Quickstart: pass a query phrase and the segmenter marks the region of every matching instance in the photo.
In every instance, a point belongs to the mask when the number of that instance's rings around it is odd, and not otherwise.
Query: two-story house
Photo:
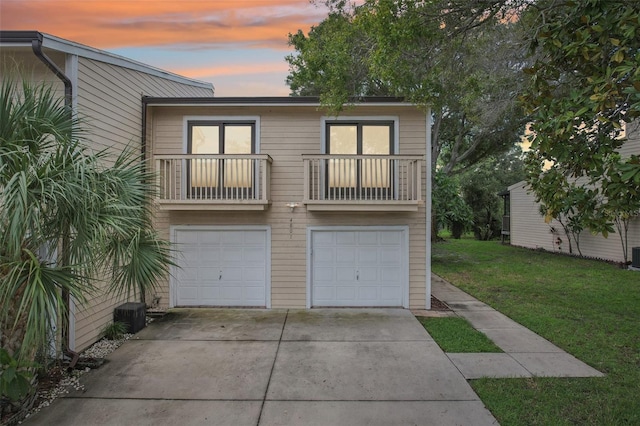
[[[81,118],[95,149],[107,148],[116,153],[128,146],[138,146],[157,175],[158,190],[156,224],[165,238],[174,243],[177,266],[160,286],[160,307],[194,306],[287,308],[338,307],[398,307],[423,309],[430,307],[430,135],[429,112],[395,98],[364,98],[336,117],[324,113],[316,97],[214,98],[211,84],[182,77],[120,56],[35,31],[0,31],[0,64],[3,77],[17,71],[21,79],[50,83]],[[72,305],[68,347],[79,352],[97,340],[103,327],[113,319],[113,308],[124,301],[99,293],[82,306]]]
[[[424,309],[430,307],[430,246],[427,222],[428,177],[427,162],[430,130],[426,112],[396,98],[365,98],[335,118],[324,113],[317,98],[299,97],[225,98],[183,98],[149,97],[144,99],[146,122],[145,151],[157,174],[159,192],[156,225],[175,246],[178,266],[164,284],[160,297],[162,306],[217,306],[287,308],[338,307],[399,307]]]

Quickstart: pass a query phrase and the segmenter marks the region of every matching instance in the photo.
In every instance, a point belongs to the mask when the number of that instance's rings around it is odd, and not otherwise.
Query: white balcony
[[[270,169],[272,160],[268,155],[260,154],[178,154],[176,155],[155,155],[154,157],[158,188],[158,203],[161,209],[170,210],[265,210],[270,202]]]
[[[417,155],[304,155],[304,201],[308,210],[325,211],[417,211],[422,201],[422,176],[423,156]]]

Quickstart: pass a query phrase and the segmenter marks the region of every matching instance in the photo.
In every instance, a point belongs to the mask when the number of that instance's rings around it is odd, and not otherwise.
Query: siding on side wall
[[[78,87],[78,111],[92,131],[91,139],[96,148],[109,148],[118,153],[131,143],[138,150],[141,142],[142,107],[141,102],[142,96],[191,97],[212,96],[211,90],[189,86],[136,71],[85,58],[79,58]]]
[[[509,187],[510,195],[511,219],[511,244],[531,248],[539,248],[551,251],[569,253],[568,239],[559,223],[555,220],[547,224],[539,213],[539,205],[535,201],[535,197],[530,191],[525,182],[520,182]],[[624,262],[624,257],[620,235],[616,232],[609,234],[608,238],[604,238],[601,234],[595,235],[586,230],[580,234],[580,248],[584,256],[603,259],[618,262]],[[640,155],[640,119],[627,125],[626,132],[628,139],[619,151],[623,158],[632,155]],[[628,260],[631,260],[632,247],[640,246],[640,218],[636,217],[630,224],[628,235]],[[574,244],[573,254],[579,253]]]
[[[37,84],[43,83],[51,86],[56,94],[63,98],[64,96],[64,85],[35,55],[31,49],[3,48],[0,51],[0,79],[11,78],[15,82],[20,84],[25,81]],[[49,58],[62,69],[64,69],[65,63],[65,55],[58,52],[47,52]]]
[[[626,128],[627,140],[623,146],[619,150],[620,154],[624,157],[630,156],[631,154],[640,155],[640,120],[637,120],[632,123],[628,123]]]
[[[266,211],[256,212],[194,211],[158,211],[155,224],[165,238],[169,238],[169,226],[190,224],[207,225],[270,225],[272,238],[271,247],[271,308],[304,308],[306,303],[307,267],[307,226],[320,226],[409,225],[410,308],[425,308],[425,281],[425,204],[421,205],[418,212],[309,212],[302,203],[303,195],[303,154],[321,154],[321,113],[314,107],[192,107],[153,107],[153,124],[148,142],[154,154],[174,154],[183,152],[183,116],[260,116],[260,153],[271,155],[273,161],[271,175],[271,204]],[[400,154],[425,155],[425,115],[414,108],[388,108],[359,107],[344,114],[358,116],[399,116]],[[160,304],[165,307],[169,305],[169,280],[162,283]],[[289,202],[297,202],[301,205],[293,212],[285,205]],[[423,199],[425,184],[425,168],[423,163],[422,177]]]
[[[97,150],[108,148],[116,155],[128,146],[136,152],[140,152],[141,146],[142,118],[142,96],[183,96],[187,97],[212,96],[212,91],[194,86],[190,86],[137,71],[81,57],[78,66],[78,115],[83,118],[85,127],[90,130],[89,138],[93,147]],[[83,350],[97,340],[103,327],[112,321],[114,307],[126,301],[104,293],[108,282],[102,282],[98,293],[90,298],[85,306],[76,308],[75,321],[75,343],[77,351]]]
[[[547,225],[539,211],[539,205],[535,201],[535,197],[529,190],[524,181],[509,187],[511,208],[510,214],[511,222],[511,245],[557,252],[569,253],[568,239],[559,223],[555,220]],[[580,246],[583,256],[602,259],[618,262],[622,262],[624,258],[619,233],[612,233],[605,239],[601,234],[593,235],[587,229],[580,234]],[[629,249],[628,259],[631,260],[631,247],[640,246],[640,219],[636,218],[632,222],[628,233]],[[574,244],[573,253],[577,254],[578,252]],[[558,245],[558,239],[562,242]]]

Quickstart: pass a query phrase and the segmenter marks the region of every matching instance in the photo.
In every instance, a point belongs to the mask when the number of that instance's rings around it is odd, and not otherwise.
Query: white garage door
[[[174,229],[174,241],[179,252],[174,281],[175,306],[267,306],[268,254],[268,232],[264,230],[226,230],[192,229]]]
[[[356,231],[311,231],[311,306],[335,306],[342,307],[351,306],[356,307],[373,306],[400,307],[405,305],[404,297],[407,280],[406,267],[407,251],[402,231],[360,230]]]

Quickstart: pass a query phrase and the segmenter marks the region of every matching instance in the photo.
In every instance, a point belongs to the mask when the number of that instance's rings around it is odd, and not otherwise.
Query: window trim
[[[389,155],[399,155],[399,116],[355,116],[331,117],[323,116],[321,119],[321,153],[325,155],[329,154],[329,135],[328,131],[329,125],[334,124],[345,125],[356,124],[360,129],[362,125],[391,124],[393,128],[391,134],[392,140],[390,143],[390,151]],[[323,197],[331,198],[332,195],[328,180],[328,173],[323,167],[320,172],[324,188],[322,191]],[[392,190],[393,194],[397,194],[398,176],[398,171],[392,168],[391,172],[392,186]],[[362,130],[358,130],[358,150],[362,149],[361,131]],[[358,176],[358,183],[356,190],[360,187],[360,180]]]
[[[192,133],[191,129],[195,126],[215,126],[219,127],[221,131],[219,134],[219,154],[226,154],[225,150],[223,149],[225,141],[225,128],[227,125],[232,127],[235,126],[251,126],[252,131],[251,134],[251,154],[256,154],[256,131],[255,122],[251,121],[230,121],[226,120],[224,121],[202,120],[191,120],[187,122],[187,144],[186,153],[191,154],[192,146]]]
[[[391,155],[396,155],[400,154],[399,143],[399,116],[347,116],[339,117],[321,116],[321,136],[320,140],[321,148],[321,154],[327,154],[327,125],[332,123],[347,124],[351,123],[374,124],[377,122],[393,122],[393,151]]]
[[[190,154],[191,148],[191,130],[193,125],[201,125],[209,123],[213,125],[219,125],[224,126],[225,124],[252,125],[252,150],[251,154],[258,154],[260,151],[260,116],[183,116],[183,153]],[[194,187],[191,187],[189,180],[190,176],[189,167],[185,167],[183,173],[185,173],[182,180],[182,191],[186,194],[190,194]],[[256,163],[253,173],[253,181],[251,187],[245,188],[246,191],[258,190],[259,182],[255,179],[258,175],[258,166]],[[224,145],[224,129],[221,133],[220,147]]]
[[[183,116],[183,153],[189,153],[189,141],[190,137],[189,132],[190,127],[188,122],[218,122],[241,123],[254,123],[254,154],[259,154],[261,149],[260,138],[260,130],[261,126],[260,121],[260,116],[213,116]]]

